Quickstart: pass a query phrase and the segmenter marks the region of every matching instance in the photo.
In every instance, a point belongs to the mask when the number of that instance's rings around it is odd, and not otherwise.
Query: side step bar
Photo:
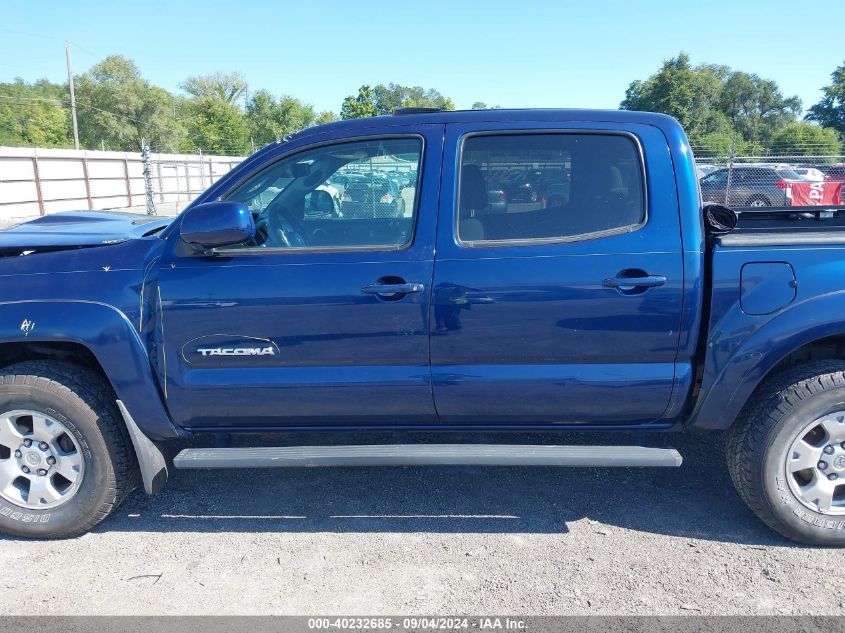
[[[286,467],[452,465],[507,466],[629,467],[680,467],[683,458],[676,450],[635,446],[577,446],[450,444],[401,444],[397,445],[359,445],[184,449],[174,459],[174,466],[178,469],[205,468],[271,468]]]

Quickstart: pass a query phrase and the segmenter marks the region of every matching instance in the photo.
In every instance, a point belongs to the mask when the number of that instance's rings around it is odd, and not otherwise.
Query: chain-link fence
[[[704,202],[718,203],[738,209],[748,208],[787,207],[836,207],[845,205],[845,155],[798,155],[786,153],[753,156],[715,155],[706,148],[693,148],[696,155],[696,169]]]

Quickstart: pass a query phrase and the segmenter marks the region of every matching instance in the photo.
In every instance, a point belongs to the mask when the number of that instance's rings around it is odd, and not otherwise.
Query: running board
[[[256,468],[354,466],[466,465],[483,466],[557,466],[580,467],[680,467],[683,457],[674,449],[653,448],[636,446],[577,446],[452,444],[400,444],[396,445],[362,445],[184,449],[174,459],[174,466],[178,469],[207,468]]]

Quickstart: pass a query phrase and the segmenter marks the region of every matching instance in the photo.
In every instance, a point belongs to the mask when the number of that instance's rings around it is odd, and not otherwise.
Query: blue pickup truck
[[[735,227],[707,221],[688,140],[675,119],[654,113],[564,110],[415,111],[317,126],[270,145],[221,178],[175,219],[90,212],[51,214],[0,232],[0,531],[34,538],[80,535],[104,519],[139,482],[153,495],[174,469],[376,465],[680,466],[681,457],[662,432],[728,430],[727,464],[740,495],[766,524],[789,538],[812,544],[845,545],[845,226],[837,209],[797,214],[783,210],[741,214]],[[574,446],[526,441],[534,431],[605,431],[606,442]],[[313,431],[308,447],[230,442],[237,433],[268,437],[281,431]],[[364,430],[391,431],[394,443],[368,445],[319,439]],[[488,442],[426,443],[424,431],[475,431]],[[508,196],[507,182],[531,182],[530,195]],[[627,430],[645,439],[637,447],[613,444]]]

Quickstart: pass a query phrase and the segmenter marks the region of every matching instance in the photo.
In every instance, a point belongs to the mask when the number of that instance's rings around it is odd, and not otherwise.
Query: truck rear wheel
[[[766,381],[753,396],[730,431],[726,448],[729,471],[740,496],[765,523],[784,536],[802,543],[833,546],[845,546],[845,361],[818,361],[795,367]]]
[[[133,488],[138,479],[138,468],[133,449],[110,387],[99,375],[85,368],[68,363],[49,361],[25,361],[0,370],[0,531],[19,536],[42,538],[56,538],[79,535],[89,530],[109,515]]]

